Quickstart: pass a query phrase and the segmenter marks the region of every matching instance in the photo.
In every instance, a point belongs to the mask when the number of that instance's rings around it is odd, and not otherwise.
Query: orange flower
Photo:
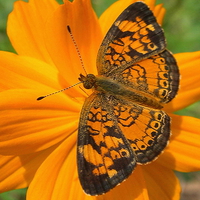
[[[76,0],[72,3],[66,0],[63,5],[59,5],[53,0],[30,0],[29,4],[18,0],[15,4],[14,9],[8,20],[8,35],[18,55],[7,52],[0,52],[0,90],[0,108],[1,112],[0,129],[1,134],[0,141],[0,152],[1,156],[0,163],[0,188],[1,192],[19,188],[28,187],[27,200],[34,200],[38,199],[47,200],[82,199],[137,200],[151,200],[160,199],[167,200],[178,199],[180,194],[180,184],[172,170],[187,172],[200,170],[200,143],[200,120],[192,117],[174,115],[173,112],[183,108],[200,99],[200,84],[199,80],[200,68],[200,52],[175,54],[180,70],[181,78],[181,87],[177,97],[164,108],[172,118],[172,135],[169,145],[158,159],[150,164],[143,166],[138,166],[131,176],[119,186],[104,195],[92,197],[84,194],[79,183],[76,166],[76,145],[79,116],[86,94],[78,87],[74,87],[62,93],[57,94],[38,102],[37,97],[50,93],[77,83],[77,78],[83,70],[74,45],[67,30],[66,25],[70,26],[79,48],[87,73],[97,74],[96,65],[96,56],[103,37],[117,16],[130,4],[136,0],[119,0],[106,10],[98,20],[88,0]],[[145,0],[150,7],[161,24],[165,11],[161,4],[155,7],[155,0]]]

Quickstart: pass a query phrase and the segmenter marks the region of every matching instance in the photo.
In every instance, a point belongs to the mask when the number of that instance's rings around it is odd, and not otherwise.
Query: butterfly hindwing
[[[125,99],[111,96],[109,102],[110,104],[107,106],[112,106],[114,115],[113,119],[117,121],[118,128],[123,134],[128,141],[134,153],[136,160],[137,164],[146,164],[150,162],[156,158],[163,150],[166,146],[169,140],[170,134],[170,119],[168,115],[163,111],[156,109],[145,107],[134,103]]]
[[[139,61],[156,54],[164,50],[166,46],[165,38],[163,31],[157,22],[152,12],[147,5],[142,2],[137,2],[132,4],[122,12],[113,24],[108,32],[105,37],[99,50],[97,58],[97,65],[98,73],[102,75],[109,76],[112,72],[122,68],[123,69],[132,64]]]
[[[164,50],[163,52],[140,61],[129,66],[125,69],[118,73],[114,73],[110,74],[110,78],[115,80],[121,84],[125,85],[125,86],[138,91],[138,93],[141,91],[146,93],[146,94],[151,96],[159,102],[162,103],[166,103],[170,101],[174,98],[177,93],[179,85],[179,72],[178,67],[176,61],[173,56],[168,50]]]

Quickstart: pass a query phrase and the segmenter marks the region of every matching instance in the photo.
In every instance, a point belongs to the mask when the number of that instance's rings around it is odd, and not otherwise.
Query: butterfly
[[[130,176],[137,165],[146,164],[152,162],[165,149],[170,137],[170,118],[162,109],[163,105],[171,101],[177,93],[179,85],[179,71],[174,57],[166,48],[166,43],[163,31],[152,12],[146,4],[142,2],[136,2],[127,7],[119,16],[115,21],[107,33],[99,49],[97,57],[97,67],[98,75],[88,74],[85,76],[81,74],[79,78],[85,89],[92,89],[93,93],[85,100],[80,116],[78,132],[77,157],[78,174],[82,187],[86,194],[93,195],[100,195],[105,193],[115,187]]]

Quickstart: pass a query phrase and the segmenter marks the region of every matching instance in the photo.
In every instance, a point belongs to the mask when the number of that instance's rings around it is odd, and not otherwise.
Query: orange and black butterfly
[[[137,164],[146,164],[152,161],[161,153],[168,143],[170,135],[170,117],[162,110],[163,104],[167,103],[173,99],[177,93],[179,84],[179,71],[175,60],[171,53],[166,49],[166,44],[164,34],[162,29],[157,22],[152,12],[147,5],[141,2],[135,2],[123,11],[113,24],[104,39],[100,47],[97,58],[97,65],[98,75],[88,74],[87,76],[81,75],[79,79],[83,84],[86,89],[93,89],[93,93],[86,99],[81,112],[78,134],[77,158],[79,179],[85,192],[90,195],[99,195],[107,192],[126,179],[133,171]]]

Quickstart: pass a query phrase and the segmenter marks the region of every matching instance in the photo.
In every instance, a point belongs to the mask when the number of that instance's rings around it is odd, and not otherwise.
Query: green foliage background
[[[185,52],[196,51],[200,50],[200,25],[199,21],[200,17],[200,1],[182,0],[157,0],[157,3],[163,3],[167,11],[165,17],[163,26],[167,40],[168,44],[168,49],[174,53]],[[14,52],[12,47],[6,34],[6,23],[8,14],[12,11],[13,7],[13,3],[17,0],[0,0],[0,50],[6,51],[10,51]],[[25,198],[26,189],[20,189],[0,194],[0,200],[24,200]],[[200,118],[200,103],[198,102],[185,109],[177,112],[178,114],[192,116]],[[92,0],[93,6],[98,16],[111,4],[116,0]],[[181,180],[187,181],[191,181],[199,177],[199,173],[177,173]],[[58,0],[59,4],[63,1]]]

